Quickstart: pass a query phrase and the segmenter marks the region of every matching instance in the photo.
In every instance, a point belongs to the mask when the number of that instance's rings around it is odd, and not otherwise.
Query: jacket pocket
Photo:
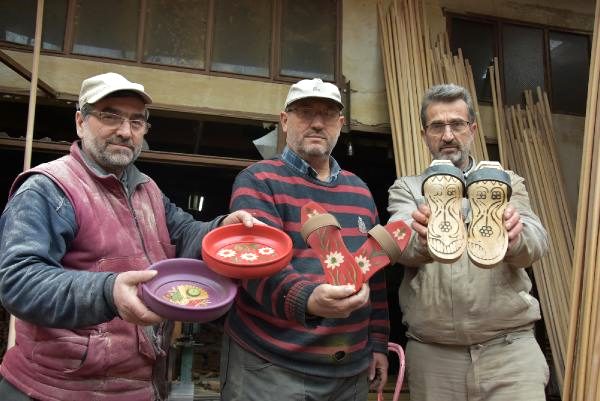
[[[510,317],[517,313],[528,309],[536,303],[535,299],[528,294],[527,287],[528,278],[526,273],[523,269],[513,268],[509,266],[501,266],[493,270],[494,280],[496,287],[495,291],[497,295],[493,298],[497,301],[495,305],[504,305],[497,310],[497,313]]]
[[[165,254],[168,259],[177,257],[176,256],[176,246],[169,243],[160,242],[160,245],[164,251]],[[200,249],[200,246],[197,248]]]
[[[106,339],[102,334],[94,333],[86,337],[72,333],[72,335],[59,337],[52,339],[37,342],[32,351],[31,357],[34,362],[41,366],[57,373],[70,374],[77,372],[80,375],[91,375],[102,372],[106,369],[105,357],[106,353]]]

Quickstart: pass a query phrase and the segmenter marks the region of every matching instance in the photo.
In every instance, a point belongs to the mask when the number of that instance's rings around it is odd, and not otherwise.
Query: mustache
[[[324,133],[312,131],[307,133],[304,136],[305,138],[310,137],[316,137],[324,139],[326,139],[326,135]]]
[[[106,143],[115,145],[126,146],[132,149],[134,148],[134,145],[132,140],[130,139],[118,137],[112,137],[114,138],[107,139]]]

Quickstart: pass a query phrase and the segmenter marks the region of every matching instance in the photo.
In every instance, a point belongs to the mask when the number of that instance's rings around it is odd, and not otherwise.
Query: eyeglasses
[[[461,134],[465,132],[469,126],[470,126],[471,122],[461,120],[457,120],[447,123],[437,123],[439,122],[432,123],[426,126],[425,127],[428,132],[433,135],[440,135],[440,136],[444,134],[446,130],[446,126],[449,126],[453,134]]]
[[[330,123],[340,117],[340,110],[335,108],[328,108],[324,110],[317,110],[312,107],[304,107],[300,106],[300,107],[289,108],[285,111],[290,112],[294,112],[302,119],[308,121],[312,121],[317,115],[321,115],[324,121]]]
[[[129,119],[121,115],[109,112],[99,111],[95,111],[93,110],[88,112],[88,114],[92,115],[99,119],[105,126],[112,128],[118,128],[122,126],[125,122],[129,122],[130,128],[133,134],[146,134],[150,128],[151,124],[144,120],[138,119]]]

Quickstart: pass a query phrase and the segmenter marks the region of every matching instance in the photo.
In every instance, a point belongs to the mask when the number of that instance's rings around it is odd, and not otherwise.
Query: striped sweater
[[[335,216],[342,227],[341,232],[349,252],[355,252],[367,238],[364,228],[369,229],[378,222],[377,211],[371,194],[365,183],[353,174],[342,169],[333,183],[324,183],[304,173],[287,160],[299,158],[287,148],[283,157],[259,162],[245,169],[237,176],[233,188],[231,210],[245,209],[264,222],[286,231],[293,240],[294,254],[291,264],[275,275],[267,278],[242,281],[242,287],[226,321],[225,330],[242,347],[277,365],[299,372],[326,377],[350,377],[367,369],[373,351],[387,353],[389,326],[385,279],[381,271],[370,280],[371,300],[370,304],[354,312],[346,319],[319,318],[307,315],[306,308],[308,298],[316,286],[326,281],[318,256],[304,242],[300,234],[300,208],[311,200],[322,205],[327,211]]]

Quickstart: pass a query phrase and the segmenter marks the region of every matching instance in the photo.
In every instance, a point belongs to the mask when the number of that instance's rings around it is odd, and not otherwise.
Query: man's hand
[[[421,203],[418,207],[412,214],[413,221],[411,226],[418,236],[418,240],[421,245],[425,247],[427,246],[427,229],[429,218],[431,214],[431,211],[428,205]]]
[[[124,320],[138,325],[145,326],[160,323],[164,319],[147,308],[138,296],[138,284],[148,281],[157,274],[157,270],[145,270],[141,271],[129,271],[118,274],[115,281],[113,289],[113,298],[120,317]]]
[[[327,318],[347,318],[354,311],[364,306],[369,300],[370,290],[368,284],[364,283],[360,291],[356,292],[354,286],[350,285],[336,286],[328,284],[322,284],[317,286],[309,298],[307,304],[307,313],[316,316]]]
[[[255,224],[265,224],[252,216],[249,212],[242,210],[237,211],[233,212],[226,216],[222,221],[220,225],[222,226],[239,223],[243,223],[245,227],[251,228]]]
[[[520,214],[513,206],[509,204],[506,208],[503,214],[504,224],[507,231],[508,237],[508,249],[510,249],[517,244],[521,234],[523,230],[523,226]]]
[[[378,392],[382,392],[384,387],[387,382],[388,362],[387,355],[382,353],[374,352],[373,354],[373,358],[370,363],[368,377],[370,385],[370,390]]]

